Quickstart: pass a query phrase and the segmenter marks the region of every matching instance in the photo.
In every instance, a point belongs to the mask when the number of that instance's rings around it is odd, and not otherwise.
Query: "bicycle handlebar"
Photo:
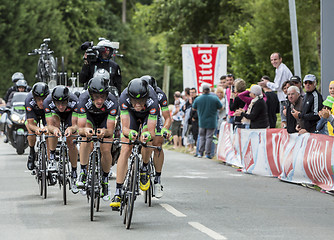
[[[141,142],[141,141],[137,139],[133,141],[130,140],[130,142],[123,142],[118,139],[116,139],[115,138],[114,143],[119,144],[117,143],[121,144],[134,145],[139,145],[146,148],[158,149],[156,150],[161,151],[162,149],[163,148],[159,146],[155,146],[149,145],[145,142]]]
[[[85,143],[92,142],[108,143],[115,143],[116,141],[117,140],[111,141],[104,141],[103,137],[102,139],[97,137],[97,135],[93,135],[92,137],[88,138],[85,140],[79,139],[81,140],[75,139],[73,141],[74,144],[82,142],[87,142]],[[87,137],[85,136],[79,136],[82,137]]]

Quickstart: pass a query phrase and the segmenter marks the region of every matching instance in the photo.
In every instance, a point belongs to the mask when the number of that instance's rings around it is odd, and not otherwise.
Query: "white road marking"
[[[159,204],[169,212],[176,216],[177,217],[186,217],[186,215],[177,210],[173,207],[168,204]]]
[[[197,179],[208,179],[208,177],[202,176],[186,176],[182,175],[184,176],[174,176],[174,178],[182,178]]]
[[[227,239],[227,238],[208,228],[201,224],[197,222],[188,222],[191,226],[202,232],[206,234],[212,238],[216,240],[223,240]]]

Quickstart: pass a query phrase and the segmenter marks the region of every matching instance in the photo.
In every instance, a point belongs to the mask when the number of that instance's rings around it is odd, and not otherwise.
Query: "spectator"
[[[303,103],[303,99],[300,93],[300,89],[296,86],[290,86],[287,92],[289,104],[288,102],[287,107],[284,107],[283,113],[286,117],[287,131],[289,133],[293,133],[298,132],[297,130],[297,126],[299,126],[299,128],[303,128],[300,121],[295,119],[292,114],[295,110],[300,111],[301,111]]]
[[[229,107],[231,93],[235,92],[234,91],[234,78],[233,74],[228,74],[226,78],[227,86],[225,94],[226,102],[226,107],[228,115],[227,121],[233,124],[234,122],[234,112],[230,110],[230,105]]]
[[[329,85],[329,93],[331,97],[334,97],[334,81],[331,81]],[[334,136],[334,133],[333,128],[329,120],[327,123],[328,134],[331,136]],[[334,109],[332,106],[331,114],[334,114]]]
[[[282,62],[282,58],[280,54],[280,53],[275,52],[271,54],[270,59],[272,65],[276,68],[275,71],[275,75],[274,82],[270,82],[269,80],[263,80],[258,84],[262,87],[266,86],[274,91],[277,91],[277,95],[280,102],[286,100],[286,95],[282,90],[282,86],[285,81],[289,80],[292,76],[292,74],[288,67]]]
[[[184,145],[188,147],[188,150],[193,151],[195,140],[194,142],[191,128],[191,116],[190,118],[192,106],[193,102],[197,95],[197,91],[196,88],[192,88],[190,89],[189,90],[189,94],[187,102],[183,105],[182,111],[184,112],[183,130],[182,134],[183,138],[184,142],[183,140]]]
[[[240,116],[245,117],[245,118],[250,120],[250,128],[253,129],[261,128],[265,128],[269,127],[269,123],[268,116],[267,107],[265,101],[264,101],[261,87],[258,85],[253,85],[250,90],[250,95],[253,99],[250,104],[246,113],[244,109],[239,109],[235,112],[235,116]]]
[[[303,133],[308,132],[313,133],[315,132],[317,123],[320,119],[319,114],[318,116],[318,111],[323,108],[323,103],[322,105],[323,100],[322,96],[316,89],[316,85],[317,83],[315,75],[309,74],[304,77],[303,81],[306,93],[306,94],[303,101],[303,106],[301,111],[296,111],[296,110],[292,113],[295,118],[295,119],[299,120],[300,119],[301,120],[303,124],[303,128],[299,130],[299,133]]]
[[[281,124],[281,128],[286,128],[287,124],[286,116],[283,113],[284,108],[288,108],[287,107],[289,103],[289,102],[286,97],[286,99],[285,101],[281,101],[280,104],[280,108]],[[285,81],[282,85],[282,91],[283,91],[285,95],[287,95],[287,91],[290,86],[292,86],[291,82],[288,80],[289,81]]]
[[[265,87],[264,85],[263,90],[265,93],[266,98],[267,96],[266,103],[268,111],[269,124],[270,128],[275,128],[276,126],[277,116],[276,114],[280,112],[280,106],[278,98],[276,93],[266,86]],[[266,80],[270,81],[270,79],[268,76],[264,76],[260,79],[263,81],[264,80]]]
[[[280,54],[281,53],[275,52],[271,54],[270,59],[271,63],[275,69],[275,75],[274,82],[270,82],[267,80],[263,80],[258,84],[262,87],[266,86],[274,91],[277,91],[277,95],[280,102],[286,101],[286,93],[285,95],[282,89],[282,87],[283,83],[288,80],[292,77],[292,74],[288,67],[282,62],[282,58]],[[281,119],[283,115],[283,119],[284,117],[281,110]],[[283,110],[283,107],[282,106],[279,108]]]
[[[297,86],[300,90],[300,94],[303,98],[305,96],[305,92],[303,91],[302,86],[301,80],[299,76],[292,76],[290,79],[291,84]]]
[[[316,129],[316,133],[328,135],[327,120],[327,118],[326,117],[322,117],[324,111],[328,111],[329,113],[332,111],[332,107],[334,102],[334,98],[331,96],[327,96],[326,100],[323,103],[323,108],[318,114],[320,118],[320,119],[317,123]]]
[[[236,79],[234,85],[234,92],[231,93],[229,101],[230,111],[234,111],[233,112],[240,108],[242,108],[245,106],[245,102],[241,100],[238,96],[238,95],[246,90],[246,82],[242,79]],[[234,119],[233,127],[236,127],[243,128],[243,124],[241,122],[242,117],[240,116],[235,116]]]
[[[174,147],[173,148],[175,149],[182,146],[182,120],[184,113],[179,109],[181,109],[180,102],[181,96],[179,91],[176,91],[174,94],[174,106],[172,112],[172,127],[171,125],[173,139],[174,143]]]
[[[218,89],[218,87],[222,87],[224,90],[224,94],[227,87],[228,87],[226,77],[228,76],[224,75],[220,77],[219,84],[217,87]]]
[[[199,132],[200,138],[199,153],[196,157],[202,157],[205,150],[206,157],[211,159],[211,147],[214,133],[217,126],[217,110],[222,109],[222,105],[218,97],[215,95],[210,94],[210,85],[205,83],[201,85],[203,90],[203,95],[199,96],[194,102],[192,108],[198,111],[199,123]]]
[[[219,132],[220,126],[223,121],[226,121],[226,101],[225,97],[224,90],[223,88],[217,88],[216,93],[217,97],[218,97],[222,105],[222,109],[220,110],[218,110],[218,115],[217,130],[217,137],[219,136]]]

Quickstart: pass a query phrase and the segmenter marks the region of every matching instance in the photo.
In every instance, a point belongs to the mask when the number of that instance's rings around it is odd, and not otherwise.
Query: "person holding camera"
[[[84,83],[86,87],[88,82],[93,76],[97,69],[105,69],[110,75],[110,80],[109,85],[117,88],[119,95],[121,92],[121,87],[122,83],[121,70],[118,64],[111,59],[114,49],[112,44],[109,40],[103,39],[95,46],[90,42],[86,42],[81,45],[81,49],[86,51],[84,57],[84,64],[82,67],[79,78],[81,83]]]

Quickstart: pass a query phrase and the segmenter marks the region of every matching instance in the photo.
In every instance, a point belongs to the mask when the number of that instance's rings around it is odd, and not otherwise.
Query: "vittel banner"
[[[211,87],[215,87],[219,81],[219,80],[222,75],[226,75],[227,69],[227,45],[221,44],[202,44],[198,45],[192,44],[182,45],[182,51],[183,73],[183,88],[189,87],[190,88],[195,87],[200,94],[202,91],[201,87],[203,83],[208,83]]]

